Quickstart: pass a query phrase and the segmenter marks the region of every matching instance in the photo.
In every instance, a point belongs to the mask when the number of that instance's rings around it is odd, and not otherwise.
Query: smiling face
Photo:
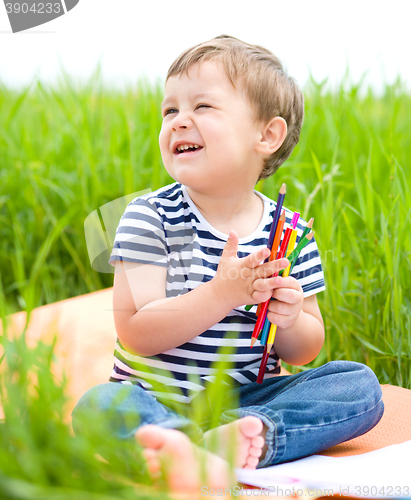
[[[165,89],[165,96],[162,106],[163,123],[159,138],[160,149],[166,170],[175,180],[194,190],[211,193],[219,191],[223,194],[226,189],[253,189],[263,166],[263,158],[256,150],[255,146],[261,137],[261,125],[255,122],[253,109],[241,90],[234,88],[219,62],[205,61],[190,68],[188,73],[170,77],[167,81]]]

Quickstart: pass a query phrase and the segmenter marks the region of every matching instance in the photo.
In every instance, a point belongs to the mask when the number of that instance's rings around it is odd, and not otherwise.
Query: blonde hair
[[[166,78],[187,72],[191,66],[202,61],[216,60],[222,64],[231,83],[235,88],[238,81],[254,108],[256,121],[267,123],[276,116],[282,117],[287,122],[287,135],[281,147],[275,152],[265,159],[263,168],[258,180],[267,178],[276,172],[281,164],[288,158],[299,140],[304,114],[304,102],[303,95],[295,80],[286,73],[279,59],[267,49],[257,45],[251,45],[228,35],[222,35],[188,49],[181,54],[170,67]]]

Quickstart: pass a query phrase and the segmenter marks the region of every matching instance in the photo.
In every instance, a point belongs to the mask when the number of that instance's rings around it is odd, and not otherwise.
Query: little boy
[[[309,455],[369,431],[384,413],[380,387],[373,371],[358,363],[338,361],[291,376],[279,376],[281,359],[292,365],[306,365],[318,355],[324,342],[324,325],[315,294],[325,289],[321,264],[315,239],[304,249],[290,277],[272,277],[289,264],[286,258],[266,263],[268,236],[276,204],[253,189],[259,180],[271,176],[289,156],[298,141],[303,118],[303,97],[295,82],[284,71],[278,59],[270,51],[227,36],[221,36],[185,51],[172,65],[168,73],[162,107],[163,123],[159,139],[163,163],[175,183],[131,201],[120,221],[110,262],[115,265],[114,294],[114,316],[118,338],[111,382],[94,388],[83,396],[72,415],[75,427],[85,409],[108,412],[120,391],[127,385],[127,395],[116,409],[117,421],[112,431],[122,438],[134,437],[142,447],[152,478],[160,476],[164,464],[168,464],[167,479],[172,490],[200,488],[200,461],[206,461],[208,486],[218,488],[228,487],[230,480],[225,446],[232,432],[237,436],[236,467],[252,468],[271,465]],[[205,385],[216,379],[211,365],[219,359],[218,348],[234,346],[224,381],[231,384],[218,427],[205,431],[175,408],[201,396]],[[270,300],[268,320],[279,327],[263,384],[255,383],[264,347],[257,344],[250,350],[250,339],[256,319],[255,307],[248,313],[243,306]],[[205,448],[213,439],[221,445],[213,453]],[[288,224],[293,213],[285,210]],[[237,407],[230,407],[230,402],[237,398]],[[299,237],[305,223],[298,224]],[[237,338],[226,336],[235,330]]]

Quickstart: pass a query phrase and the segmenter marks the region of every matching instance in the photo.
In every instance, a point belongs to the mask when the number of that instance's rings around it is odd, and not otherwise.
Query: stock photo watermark
[[[409,497],[410,489],[408,486],[364,486],[341,486],[338,488],[319,488],[272,486],[256,488],[252,489],[239,486],[234,486],[233,488],[219,489],[213,489],[206,486],[201,486],[201,496],[206,497],[231,497],[261,497],[274,495],[280,497],[296,497],[307,498],[330,497],[348,497],[352,496],[359,497],[378,498]]]
[[[46,23],[66,14],[78,4],[80,0],[64,0],[44,1],[22,0],[4,0],[6,10],[13,33],[20,32]]]
[[[128,204],[136,198],[151,193],[152,189],[145,189],[114,200],[96,209],[85,219],[84,226],[86,243],[91,266],[96,272],[105,273],[114,273],[116,269],[108,263],[113,247],[117,226]],[[167,235],[172,246],[171,259],[176,258],[181,259],[185,251],[192,251],[195,235],[192,229],[179,230],[172,233]],[[134,248],[135,253],[139,244],[145,245],[145,232],[136,228],[135,234],[127,236],[127,245]],[[321,262],[326,263],[334,262],[337,258],[333,250],[327,250],[323,252],[319,251]],[[150,231],[157,231],[155,238],[159,241],[163,241],[165,237],[163,229],[151,227]],[[236,279],[238,271],[233,268],[223,277],[227,279]],[[166,258],[160,251],[157,255],[153,255],[153,259],[158,263]],[[153,210],[148,202],[144,208],[148,211]],[[217,251],[215,257],[219,256]],[[179,262],[188,265],[189,263]]]
[[[334,491],[333,489],[311,489],[291,487],[284,487],[272,486],[249,489],[237,485],[232,488],[220,489],[213,489],[206,486],[202,486],[201,491],[201,496],[206,497],[224,496],[243,497],[261,497],[275,495],[275,496],[286,497],[296,496],[301,497],[311,497],[313,498],[338,495],[338,491]],[[348,496],[348,493],[342,493],[340,488],[339,496]]]

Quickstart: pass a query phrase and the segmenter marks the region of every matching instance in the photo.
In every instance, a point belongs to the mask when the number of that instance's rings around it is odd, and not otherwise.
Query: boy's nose
[[[172,130],[175,131],[182,129],[186,129],[190,127],[192,125],[192,121],[186,113],[179,112],[175,117],[172,122]]]

